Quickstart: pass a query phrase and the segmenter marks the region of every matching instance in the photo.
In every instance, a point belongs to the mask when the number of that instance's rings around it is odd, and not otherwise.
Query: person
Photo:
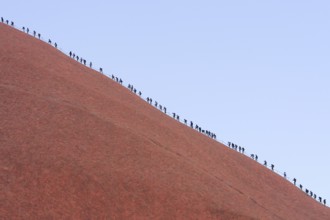
[[[245,150],[244,146],[242,149],[242,153],[244,154]]]
[[[27,34],[29,34],[29,28],[27,28]]]
[[[33,31],[34,38],[36,35],[36,31]]]
[[[258,155],[255,155],[255,160],[258,161]]]
[[[251,158],[254,159],[255,159],[255,155],[253,154],[251,154]]]
[[[301,183],[299,186],[302,191],[302,189],[303,187]]]
[[[72,56],[72,52],[70,50],[69,55],[71,58]]]
[[[180,119],[178,114],[176,118],[179,122]]]
[[[271,164],[271,168],[274,172],[274,166],[275,165]]]
[[[322,202],[322,197],[319,197],[319,201]]]
[[[48,42],[50,44],[53,42],[49,39]]]
[[[318,198],[317,197],[317,196],[314,192],[314,199]]]
[[[40,39],[41,38],[41,34],[39,32],[38,34],[38,38]]]
[[[284,174],[285,179],[287,176],[285,171]]]
[[[176,113],[171,113],[173,114],[173,118],[177,117],[176,116]]]
[[[14,22],[12,20],[11,22],[11,26],[14,26]]]
[[[55,48],[57,48],[57,43],[55,41],[55,45],[54,43]]]
[[[309,191],[308,189],[305,189],[306,194],[308,195]]]
[[[267,166],[267,161],[265,160],[264,162],[264,166]]]
[[[22,27],[23,32],[25,32],[25,27],[23,25],[23,29]]]
[[[164,107],[164,108],[164,112],[166,115],[167,111],[166,107]]]
[[[92,63],[91,61],[89,65],[90,67],[91,69],[92,67]]]
[[[99,70],[102,74],[103,73],[103,69],[101,68],[99,68]]]
[[[187,125],[187,119],[184,119],[184,124]]]
[[[86,60],[84,58],[83,62],[86,67]]]
[[[323,202],[326,207],[326,199],[324,199]]]
[[[296,178],[293,179],[294,185],[296,185]]]
[[[7,19],[6,22],[7,26],[9,23],[9,21]]]
[[[190,125],[190,127],[193,128],[193,122],[191,120]]]
[[[4,20],[3,17],[1,17],[1,21],[3,24]]]
[[[241,152],[242,148],[243,147],[239,146],[239,152]]]
[[[155,107],[158,107],[158,103],[159,102],[155,101]]]

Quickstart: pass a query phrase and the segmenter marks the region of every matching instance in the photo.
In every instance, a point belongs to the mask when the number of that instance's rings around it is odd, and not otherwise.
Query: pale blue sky
[[[0,16],[14,21],[18,27],[24,26],[41,33],[45,40],[53,39],[65,53],[71,50],[89,61],[93,61],[94,67],[102,66],[105,73],[120,76],[126,85],[130,83],[142,91],[144,97],[149,96],[166,106],[169,111],[178,113],[181,117],[191,120],[205,128],[215,132],[220,140],[231,141],[245,147],[249,153],[256,153],[261,161],[266,160],[275,164],[275,168],[281,172],[286,171],[290,178],[296,177],[299,183],[321,196],[330,199],[330,167],[329,163],[330,147],[329,141],[330,121],[330,61],[330,1],[276,0],[190,1],[186,0],[148,1],[103,1],[99,0],[89,1],[60,1],[12,0],[1,3]]]

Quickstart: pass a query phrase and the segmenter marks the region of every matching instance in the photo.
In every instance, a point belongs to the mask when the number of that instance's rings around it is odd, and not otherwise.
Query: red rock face
[[[150,105],[115,82],[71,59],[56,49],[39,40],[5,25],[0,23],[0,219],[264,219],[330,219],[330,209],[313,200],[288,181],[245,156],[179,123]]]

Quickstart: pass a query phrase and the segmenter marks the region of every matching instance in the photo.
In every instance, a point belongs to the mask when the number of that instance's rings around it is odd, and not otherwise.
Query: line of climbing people
[[[187,118],[183,120],[184,124],[201,133],[208,136],[213,139],[216,139],[216,134],[210,131],[204,129],[192,121],[188,122]],[[161,105],[156,101],[149,97],[147,97],[146,100],[150,105],[152,105],[167,115],[167,109],[165,106]],[[69,57],[86,66],[88,62],[83,58],[70,51],[68,55]],[[228,142],[228,146],[234,150],[238,151],[243,154],[245,154],[245,148],[233,143]],[[128,84],[128,89],[135,94],[138,95],[142,98],[142,92],[137,90],[132,84]],[[6,20],[1,16],[1,22],[10,26],[15,27],[15,25],[13,21]],[[121,78],[117,77],[112,74],[111,79],[118,83],[122,85],[123,81]],[[305,193],[315,199],[317,199],[317,195],[311,191],[305,188]],[[174,119],[180,122],[180,116],[173,112],[172,114]],[[30,29],[22,26],[22,31],[25,33],[30,34]],[[41,34],[34,31],[32,33],[34,37],[38,37],[41,41]],[[318,199],[320,203],[326,204],[326,200],[319,196]],[[258,161],[258,155],[254,154],[250,154],[252,159]],[[103,68],[99,67],[99,72],[103,74]],[[274,171],[274,164],[270,164],[270,168]],[[93,64],[90,62],[88,67],[93,68]],[[299,187],[303,192],[303,187],[300,183]],[[56,42],[55,41],[54,46],[56,49],[58,46]],[[294,185],[296,185],[296,177],[293,180]],[[268,167],[267,166],[267,161],[264,161],[264,166]],[[48,43],[52,45],[52,42],[49,38]],[[287,178],[286,172],[284,172],[284,178]]]

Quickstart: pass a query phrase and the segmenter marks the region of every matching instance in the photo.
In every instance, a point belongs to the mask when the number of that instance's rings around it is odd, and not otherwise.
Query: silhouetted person
[[[322,202],[322,197],[319,197],[319,201]]]
[[[309,191],[308,189],[305,189],[306,194],[308,195]]]
[[[180,118],[179,120],[179,116],[178,114],[176,118],[179,122]]]
[[[314,192],[310,191],[310,196],[313,197],[313,193]]]
[[[302,191],[303,187],[301,183],[299,186]]]
[[[3,24],[4,20],[3,17],[1,17],[1,21]]]
[[[72,56],[72,52],[70,50],[69,55],[71,58]]]
[[[54,43],[55,48],[57,48],[57,43],[55,41],[55,45]]]
[[[41,38],[41,34],[39,32],[38,34],[38,38],[40,39]]]
[[[317,197],[317,196],[314,192],[314,199],[318,198]]]
[[[228,142],[228,147],[232,146],[231,145],[231,142]]]
[[[165,115],[167,112],[167,110],[165,106],[164,109]]]
[[[244,154],[245,150],[244,146],[242,149],[242,153]]]
[[[190,127],[193,128],[193,122],[191,120],[190,125]]]
[[[274,166],[275,165],[271,164],[271,168],[274,172]]]
[[[140,97],[142,94],[142,92],[140,90],[138,94],[139,94]],[[122,84],[122,81],[120,79],[120,84]]]
[[[266,167],[267,165],[267,161],[265,159],[264,164]]]
[[[239,146],[239,152],[241,152],[242,148],[243,147]]]
[[[79,61],[79,56],[76,56],[76,60]]]
[[[171,113],[173,114],[173,118],[176,118],[176,113]]]
[[[296,185],[296,178],[293,179],[294,185]]]
[[[91,61],[89,65],[90,67],[91,69],[92,67],[92,63]]]
[[[23,32],[25,32],[25,27],[22,28]]]
[[[285,171],[284,174],[285,179],[287,176]]]
[[[27,34],[29,34],[29,28],[27,28]]]
[[[7,26],[9,23],[9,21],[7,19],[6,22]]]
[[[84,58],[83,62],[86,67],[86,60]]]
[[[255,155],[253,154],[251,154],[251,158],[254,159],[255,159]]]
[[[53,42],[49,39],[48,42],[50,44]]]
[[[101,68],[99,68],[99,70],[102,74],[103,73],[103,69]]]
[[[184,124],[188,125],[187,124],[187,119],[184,119]]]
[[[12,20],[11,22],[11,26],[14,26],[14,22]]]
[[[36,31],[33,31],[34,38],[36,35]]]
[[[258,155],[255,155],[255,160],[258,161]]]
[[[323,202],[326,207],[326,199],[324,199]]]
[[[158,102],[156,100],[155,102],[155,107],[159,106],[158,105]]]

